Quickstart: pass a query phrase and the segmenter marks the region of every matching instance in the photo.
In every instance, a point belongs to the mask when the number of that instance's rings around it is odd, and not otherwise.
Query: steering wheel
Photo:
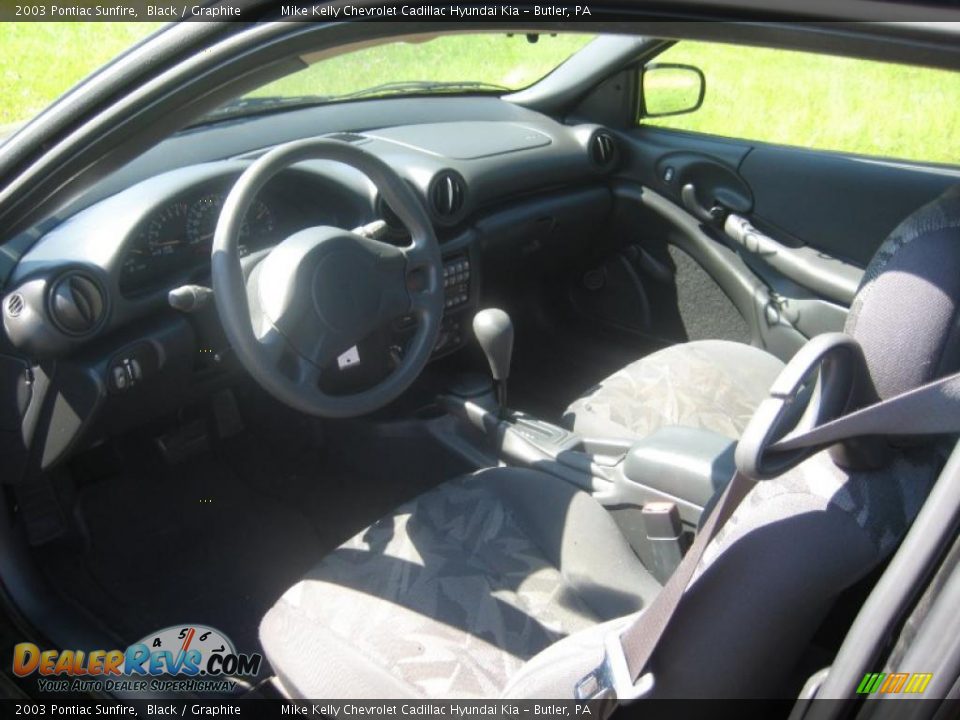
[[[292,142],[275,148],[249,166],[234,185],[224,203],[212,243],[212,280],[217,309],[225,332],[240,362],[257,382],[280,401],[303,412],[324,417],[348,417],[368,413],[389,403],[410,386],[428,362],[439,332],[443,312],[442,261],[437,239],[422,203],[398,173],[376,156],[345,142],[315,139]],[[340,161],[366,174],[411,234],[411,244],[399,248],[338,227],[316,226],[300,230],[277,245],[251,270],[242,268],[238,239],[245,217],[259,191],[274,176],[293,164],[307,160]],[[320,389],[320,372],[375,330],[408,313],[418,320],[416,331],[397,367],[375,386],[353,395],[332,395]]]

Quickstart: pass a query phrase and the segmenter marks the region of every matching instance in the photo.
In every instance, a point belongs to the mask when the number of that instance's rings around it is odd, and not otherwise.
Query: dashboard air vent
[[[456,218],[465,205],[466,185],[464,179],[457,173],[449,170],[442,172],[436,176],[431,184],[429,195],[430,207],[435,216],[441,220],[450,221]]]
[[[593,162],[604,169],[611,168],[615,163],[618,155],[617,142],[609,132],[601,131],[593,135],[590,141],[590,152]]]
[[[60,278],[53,287],[50,294],[49,307],[51,318],[61,331],[73,335],[82,335],[92,332],[103,318],[105,309],[104,296],[98,284],[86,274],[71,272]]]
[[[25,307],[25,301],[22,295],[18,293],[14,293],[6,299],[6,312],[11,317],[18,317],[23,311]]]

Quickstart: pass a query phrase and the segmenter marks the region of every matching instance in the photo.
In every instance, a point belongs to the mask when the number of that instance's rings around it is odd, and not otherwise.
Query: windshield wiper
[[[493,93],[514,92],[511,88],[492,83],[473,81],[400,81],[380,84],[349,93],[334,95],[333,100],[342,100],[383,95],[426,94],[438,92],[474,92]]]

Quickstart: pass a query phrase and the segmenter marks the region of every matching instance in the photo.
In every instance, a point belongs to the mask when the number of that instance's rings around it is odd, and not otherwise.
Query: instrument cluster
[[[143,221],[125,251],[120,274],[120,291],[128,296],[151,291],[164,284],[167,279],[193,269],[208,265],[215,231],[226,196],[225,192],[213,191],[179,198],[169,202],[153,212]],[[239,240],[241,255],[268,247],[282,239],[278,234],[278,209],[275,201],[260,198],[253,203],[241,228]]]

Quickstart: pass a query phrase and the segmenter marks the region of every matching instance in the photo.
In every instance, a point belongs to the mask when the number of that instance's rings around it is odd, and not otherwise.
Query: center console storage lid
[[[708,430],[676,426],[662,428],[633,445],[624,460],[623,476],[629,482],[703,508],[719,489],[723,488],[730,480],[736,468],[734,457],[735,441]]]

